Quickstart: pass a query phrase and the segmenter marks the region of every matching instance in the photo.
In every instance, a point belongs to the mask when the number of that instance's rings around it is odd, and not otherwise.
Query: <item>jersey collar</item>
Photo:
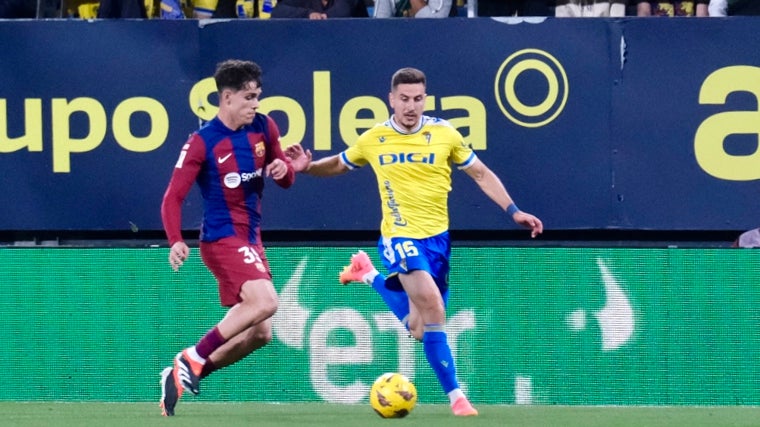
[[[419,123],[411,131],[407,131],[402,127],[397,124],[394,116],[391,116],[389,121],[391,125],[391,127],[399,133],[404,134],[413,134],[419,131],[422,127],[426,118],[423,114],[420,119]]]

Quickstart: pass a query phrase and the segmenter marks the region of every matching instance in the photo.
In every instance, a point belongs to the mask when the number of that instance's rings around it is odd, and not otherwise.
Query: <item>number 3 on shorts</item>
[[[243,254],[244,258],[244,262],[247,264],[260,263],[262,262],[260,257],[256,250],[250,247],[244,246],[238,249],[238,252]]]

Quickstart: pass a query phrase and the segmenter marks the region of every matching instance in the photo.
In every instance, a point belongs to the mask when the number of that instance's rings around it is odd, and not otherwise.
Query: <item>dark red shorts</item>
[[[220,301],[223,306],[228,307],[235,305],[241,301],[239,294],[242,286],[246,281],[262,279],[272,280],[270,269],[263,246],[259,244],[253,245],[246,240],[235,237],[227,237],[214,242],[200,242],[200,252],[202,260],[218,281],[218,288]]]

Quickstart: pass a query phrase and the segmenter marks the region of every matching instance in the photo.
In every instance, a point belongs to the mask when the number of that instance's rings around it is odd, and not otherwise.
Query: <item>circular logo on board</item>
[[[511,121],[521,126],[528,127],[538,127],[548,124],[556,118],[564,108],[568,97],[568,82],[566,72],[559,62],[549,53],[536,49],[525,49],[514,53],[504,61],[497,72],[494,87],[495,98],[503,114]],[[532,77],[528,85],[518,84],[518,79]],[[529,97],[531,101],[524,99]]]

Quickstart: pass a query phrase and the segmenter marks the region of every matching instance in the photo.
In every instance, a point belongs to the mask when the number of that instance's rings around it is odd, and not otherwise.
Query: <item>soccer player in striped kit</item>
[[[307,161],[290,161],[284,154],[279,141],[279,129],[271,118],[258,112],[262,70],[253,62],[232,59],[219,63],[214,76],[219,96],[219,110],[217,116],[191,135],[182,148],[161,204],[162,222],[170,244],[169,262],[174,271],[178,270],[191,252],[181,235],[181,210],[183,201],[193,185],[197,182],[203,198],[203,220],[199,245],[202,260],[218,281],[220,303],[229,309],[224,318],[211,329],[195,345],[178,352],[173,364],[163,370],[161,377],[162,396],[160,403],[163,415],[171,417],[184,389],[198,395],[199,381],[214,371],[235,363],[272,340],[271,319],[278,307],[278,300],[260,234],[261,202],[265,179],[270,178],[283,189],[294,184],[295,174],[307,165]]]
[[[375,173],[382,204],[381,238],[378,243],[378,252],[389,273],[387,277],[378,273],[365,252],[361,251],[352,256],[351,263],[340,275],[341,283],[362,282],[369,284],[378,292],[390,309],[416,339],[422,341],[425,354],[451,404],[452,412],[457,416],[479,415],[459,386],[454,362],[445,329],[445,310],[449,293],[448,276],[451,245],[449,236],[448,195],[451,189],[452,165],[463,171],[517,224],[531,231],[533,238],[543,231],[543,224],[537,217],[518,209],[499,178],[480,160],[456,129],[444,120],[423,115],[426,95],[426,76],[422,71],[412,68],[402,68],[392,75],[389,102],[393,112],[390,119],[364,132],[355,144],[338,154],[311,162],[302,172],[316,176],[335,176],[369,164]],[[311,153],[293,145],[286,150],[286,155],[295,161],[311,160]]]

